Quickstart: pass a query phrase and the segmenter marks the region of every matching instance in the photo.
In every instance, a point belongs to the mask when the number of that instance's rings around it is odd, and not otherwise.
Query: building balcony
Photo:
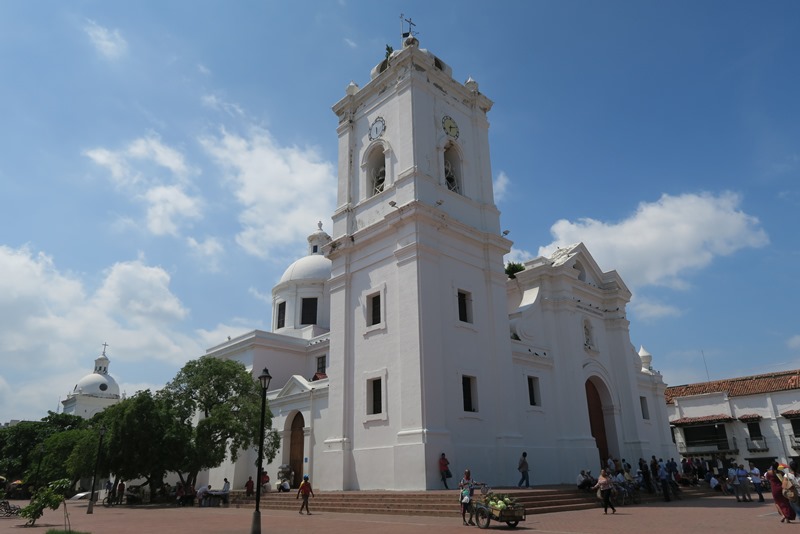
[[[756,438],[747,438],[746,440],[747,450],[751,452],[759,452],[768,451],[769,448],[766,442],[766,438],[762,437],[758,437]]]
[[[737,447],[735,438],[728,440],[707,440],[693,441],[682,443],[680,442],[676,443],[679,452],[683,455],[701,455],[722,453],[735,454],[739,452]]]

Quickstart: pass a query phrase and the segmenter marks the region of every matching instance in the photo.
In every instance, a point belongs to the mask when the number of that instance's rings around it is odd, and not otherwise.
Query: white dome
[[[82,378],[77,384],[73,392],[74,394],[110,398],[119,398],[119,387],[115,380],[108,374],[91,373]]]
[[[327,258],[318,254],[312,254],[299,259],[289,266],[282,276],[280,280],[279,284],[292,281],[324,281],[329,279],[331,274],[331,261]]]

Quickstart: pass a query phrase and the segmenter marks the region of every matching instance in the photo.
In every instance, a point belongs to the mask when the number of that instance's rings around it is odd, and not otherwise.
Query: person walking
[[[783,480],[783,475],[781,475],[778,462],[773,462],[770,469],[766,473],[765,477],[769,484],[775,505],[781,517],[781,523],[791,523],[791,521],[796,519],[796,513],[788,500],[783,494],[783,490],[782,486]]]
[[[616,514],[616,510],[611,500],[611,496],[613,488],[613,482],[605,469],[602,469],[595,485],[590,489],[595,490],[599,489],[603,503],[604,512],[607,516],[607,511],[609,507],[612,509],[612,514]]]
[[[518,484],[518,487],[522,487],[523,482],[525,483],[525,487],[529,489],[529,467],[527,459],[527,452],[523,452],[518,464],[518,469],[521,474],[521,478]]]
[[[754,488],[757,493],[759,497],[759,502],[765,502],[763,495],[763,491],[762,478],[760,470],[752,463],[754,462],[749,462],[749,472]]]
[[[461,509],[463,525],[468,525],[475,526],[474,520],[474,508],[472,502],[475,487],[478,483],[472,478],[470,469],[466,469],[462,478],[459,483]],[[466,519],[466,513],[469,512],[469,520]]]
[[[438,463],[441,479],[445,489],[449,489],[447,482],[447,479],[452,477],[452,473],[449,469],[449,461],[446,457],[445,453],[443,452],[440,457]]]
[[[250,476],[245,484],[246,496],[249,497],[253,495],[254,485],[254,481],[252,480],[252,476]]]
[[[309,509],[308,505],[309,495],[314,497],[313,489],[309,480],[309,475],[303,475],[303,481],[300,486],[296,498],[298,499],[302,496],[303,501],[300,508],[299,513],[302,515],[304,507],[305,508],[307,515],[312,515]]]

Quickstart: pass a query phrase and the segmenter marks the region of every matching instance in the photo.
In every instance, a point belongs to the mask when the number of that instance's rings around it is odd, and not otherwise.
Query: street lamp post
[[[93,514],[93,509],[95,498],[95,490],[97,474],[103,439],[106,430],[104,426],[100,426],[99,433],[100,438],[99,440],[97,452],[95,465],[93,474],[91,494],[87,510],[87,514]]]
[[[265,428],[266,395],[270,382],[272,378],[266,366],[258,378],[261,384],[262,392],[260,435],[258,453],[258,462],[255,509],[253,516],[251,530],[251,534],[261,534],[261,519],[260,512],[261,484],[263,464],[263,448]]]

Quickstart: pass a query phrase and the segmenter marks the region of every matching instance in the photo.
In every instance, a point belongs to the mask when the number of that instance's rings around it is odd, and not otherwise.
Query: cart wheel
[[[490,523],[490,519],[488,511],[484,508],[479,508],[476,512],[476,518],[477,526],[482,529],[487,529]]]
[[[519,521],[508,521],[507,524],[510,528],[516,528],[519,523]]]

